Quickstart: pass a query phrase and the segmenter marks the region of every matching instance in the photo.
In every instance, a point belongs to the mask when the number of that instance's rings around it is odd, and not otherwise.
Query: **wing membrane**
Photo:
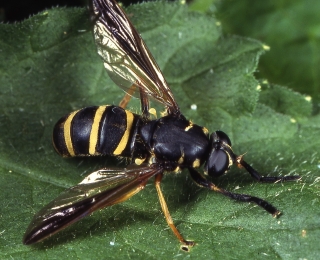
[[[35,215],[27,230],[23,240],[24,244],[30,244],[38,242],[49,236],[50,236],[71,224],[81,219],[96,210],[122,202],[128,199],[138,192],[143,189],[149,179],[162,171],[159,167],[151,167],[146,164],[139,165],[132,165],[125,169],[102,169],[92,173],[77,185],[68,189],[62,193]]]
[[[143,92],[152,97],[169,108],[169,113],[175,113],[179,111],[179,107],[175,101],[173,95],[156,62],[142,39],[124,12],[114,0],[93,0],[93,10],[95,17],[94,34],[95,40],[98,50],[98,54],[103,58],[105,67],[109,75],[117,85],[126,91],[133,85],[142,88]]]

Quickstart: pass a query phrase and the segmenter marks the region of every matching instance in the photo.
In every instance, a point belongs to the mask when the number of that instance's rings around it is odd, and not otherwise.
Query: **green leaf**
[[[216,0],[215,0],[195,0],[189,3],[189,10],[197,11],[206,12],[209,10],[215,10],[214,2],[215,4]]]
[[[76,184],[91,172],[102,167],[119,164],[116,158],[82,158],[64,159],[55,154],[51,142],[51,135],[54,124],[62,116],[76,109],[90,105],[117,104],[123,96],[123,92],[109,79],[97,54],[93,40],[88,12],[84,9],[70,8],[55,8],[39,14],[19,24],[0,24],[0,92],[1,96],[0,137],[0,209],[0,238],[1,258],[41,259],[45,258],[116,259],[130,258],[165,259],[192,257],[206,259],[253,258],[316,259],[319,253],[317,239],[319,235],[319,171],[320,159],[317,151],[320,144],[319,133],[320,119],[310,116],[310,105],[302,95],[288,91],[284,87],[261,85],[253,76],[260,56],[264,51],[263,44],[255,40],[234,36],[222,36],[219,24],[213,17],[191,12],[183,5],[158,2],[135,5],[126,9],[162,69],[185,116],[213,131],[220,129],[229,134],[236,154],[247,153],[245,159],[264,175],[300,174],[303,179],[299,182],[268,184],[255,183],[245,171],[233,167],[229,174],[213,181],[219,186],[235,192],[249,194],[266,199],[280,209],[284,214],[277,220],[255,205],[235,202],[194,185],[185,171],[178,175],[166,174],[162,187],[175,223],[185,237],[196,241],[197,245],[188,254],[179,250],[179,244],[164,220],[152,180],[142,192],[125,202],[97,212],[41,243],[30,247],[22,245],[22,237],[33,215],[65,189]],[[135,112],[139,112],[139,100],[132,100],[129,108]],[[190,108],[191,104],[197,104],[197,111]]]
[[[292,120],[296,120],[303,119],[310,116],[312,111],[312,106],[310,97],[304,96],[285,87],[277,85],[271,85],[264,81],[262,85],[263,86],[263,90],[259,98],[259,101],[269,106],[279,113],[286,114],[292,116]]]
[[[218,11],[219,17],[222,21],[225,31],[259,39],[264,42],[270,47],[270,51],[262,57],[259,67],[260,75],[272,82],[289,86],[297,91],[310,95],[319,100],[320,86],[320,76],[319,72],[320,60],[320,16],[318,15],[320,11],[320,2],[317,0],[287,0],[257,1],[247,0],[243,1],[223,0],[219,6]],[[318,105],[315,110],[319,111]]]

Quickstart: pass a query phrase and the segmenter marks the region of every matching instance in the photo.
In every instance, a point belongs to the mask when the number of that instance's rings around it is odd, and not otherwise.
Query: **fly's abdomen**
[[[129,157],[132,155],[132,149],[136,133],[136,127],[139,117],[139,116],[119,107],[111,105],[104,106],[98,106],[88,107],[75,111],[60,119],[54,127],[53,136],[53,144],[57,152],[64,157],[80,156],[97,155],[119,155]]]

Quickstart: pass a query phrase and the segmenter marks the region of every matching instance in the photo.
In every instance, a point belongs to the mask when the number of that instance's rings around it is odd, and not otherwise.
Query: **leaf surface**
[[[79,108],[91,105],[118,104],[124,94],[108,77],[96,52],[87,10],[78,8],[52,8],[19,24],[0,24],[0,110],[0,169],[1,207],[0,236],[1,258],[41,259],[46,258],[115,259],[132,258],[155,259],[190,258],[215,259],[252,258],[315,259],[319,252],[317,240],[319,236],[319,163],[319,118],[310,116],[312,103],[302,96],[283,87],[260,83],[253,76],[260,56],[264,51],[263,44],[255,40],[234,36],[222,36],[219,24],[213,17],[189,11],[182,5],[156,2],[134,5],[126,10],[160,65],[185,116],[200,125],[206,126],[211,132],[220,129],[226,132],[232,140],[234,151],[238,154],[247,153],[245,159],[264,175],[300,174],[302,181],[279,184],[256,184],[245,171],[234,167],[227,175],[213,181],[219,186],[240,193],[246,193],[266,199],[280,209],[284,214],[278,219],[274,219],[255,205],[238,203],[194,185],[186,172],[176,175],[167,174],[163,182],[163,190],[173,218],[178,228],[186,238],[195,240],[197,244],[189,254],[180,251],[178,242],[164,220],[152,180],[144,190],[126,202],[95,213],[40,244],[29,247],[22,245],[22,237],[33,215],[65,189],[78,183],[89,173],[106,165],[119,165],[119,161],[113,158],[85,158],[63,159],[56,154],[51,144],[51,132],[56,121],[64,115]],[[128,108],[139,113],[139,100],[133,100]],[[197,111],[190,108],[191,104],[197,104]]]

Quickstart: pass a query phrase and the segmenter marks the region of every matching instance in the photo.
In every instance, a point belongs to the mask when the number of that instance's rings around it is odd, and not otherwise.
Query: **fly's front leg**
[[[257,197],[252,196],[244,194],[233,193],[218,187],[211,182],[205,178],[197,171],[193,168],[189,168],[189,171],[192,178],[199,186],[218,192],[230,198],[238,201],[247,202],[253,202],[264,209],[271,214],[272,214],[273,217],[277,217],[280,213],[280,211],[278,210],[272,205],[266,201]]]
[[[262,176],[252,167],[241,158],[244,156],[237,156],[235,159],[236,164],[237,162],[238,167],[242,167],[246,169],[248,173],[252,176],[251,177],[260,182],[267,183],[281,182],[286,181],[291,181],[298,180],[302,177],[298,176],[286,176],[282,177],[278,176]]]

